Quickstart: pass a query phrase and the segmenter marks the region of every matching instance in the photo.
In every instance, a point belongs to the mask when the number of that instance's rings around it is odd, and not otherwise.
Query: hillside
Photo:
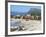
[[[28,14],[35,16],[35,15],[40,16],[41,16],[41,10],[40,9],[32,8],[27,12],[22,13],[24,12],[11,12],[11,15],[14,16],[18,15],[23,16],[27,15]]]

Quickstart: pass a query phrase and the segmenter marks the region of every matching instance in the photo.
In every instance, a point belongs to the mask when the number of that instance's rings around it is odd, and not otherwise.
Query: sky
[[[42,7],[38,6],[28,6],[16,5],[10,5],[10,11],[13,12],[23,12],[21,13],[27,12],[32,8],[36,8],[40,9]]]

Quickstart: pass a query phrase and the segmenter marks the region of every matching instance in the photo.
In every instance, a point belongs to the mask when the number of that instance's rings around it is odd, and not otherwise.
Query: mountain
[[[27,15],[27,13],[17,12],[11,12],[11,15],[14,16],[18,15],[23,16]]]
[[[23,16],[28,15],[26,14],[35,15],[40,16],[41,14],[41,9],[33,8],[32,8],[27,12],[11,12],[11,15],[14,16],[18,15]]]
[[[41,16],[41,9],[33,8],[31,8],[28,13],[28,14],[32,15],[36,16],[34,15]]]

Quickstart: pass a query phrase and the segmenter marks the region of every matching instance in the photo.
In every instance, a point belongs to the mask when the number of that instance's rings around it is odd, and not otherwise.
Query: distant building
[[[19,15],[14,16],[18,19],[20,19],[22,17]]]
[[[29,14],[27,14],[27,16],[32,16]]]

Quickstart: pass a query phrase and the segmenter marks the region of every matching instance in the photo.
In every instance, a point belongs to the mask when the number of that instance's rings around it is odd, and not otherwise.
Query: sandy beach
[[[27,30],[23,30],[25,31],[32,31],[37,30],[35,31],[40,30],[41,30],[41,24],[40,20],[31,20],[27,21],[24,19],[12,19],[13,22],[11,23],[15,23],[15,21],[20,23],[15,24],[12,24],[11,28],[14,27],[15,29],[15,27],[20,25],[25,27],[23,28]]]

